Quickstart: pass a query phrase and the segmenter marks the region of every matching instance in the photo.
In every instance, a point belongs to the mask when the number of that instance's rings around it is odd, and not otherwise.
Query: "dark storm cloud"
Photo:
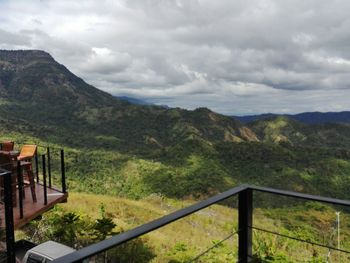
[[[250,1],[236,0],[142,0],[94,1],[90,0],[75,2],[67,1],[34,1],[30,4],[26,1],[5,1],[1,3],[0,26],[0,39],[3,47],[7,48],[20,46],[43,49],[49,52],[60,62],[95,86],[114,94],[121,94],[147,98],[160,104],[190,108],[206,106],[220,112],[237,114],[261,112],[295,112],[313,110],[348,110],[347,98],[350,94],[350,19],[348,13],[350,1],[288,0],[281,1],[257,0]]]

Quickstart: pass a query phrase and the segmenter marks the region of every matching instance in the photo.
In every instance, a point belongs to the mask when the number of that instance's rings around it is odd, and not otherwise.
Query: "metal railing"
[[[47,193],[47,188],[54,189],[63,193],[67,193],[66,179],[65,170],[64,151],[62,148],[60,151],[60,157],[59,164],[60,162],[61,184],[61,189],[53,188],[52,181],[52,169],[51,165],[52,161],[51,160],[50,155],[44,155],[46,154],[41,155],[41,158],[37,155],[34,156],[35,167],[36,183],[43,185],[44,195],[44,205],[47,205],[48,198]],[[16,169],[18,186],[19,194],[19,202],[20,218],[23,219],[23,199],[24,185],[22,171],[20,161],[17,161]],[[3,166],[10,166],[14,163],[9,163],[7,164],[1,164],[0,168],[5,168]],[[40,180],[39,173],[39,166],[41,166],[42,172],[42,177]],[[48,153],[50,153],[50,148],[47,148]]]
[[[6,230],[5,228],[6,234],[5,232],[6,236],[7,258],[9,263],[15,262],[15,252],[13,248],[14,248],[15,239],[14,234],[14,223],[13,214],[12,201],[11,176],[11,172],[8,171],[0,168],[0,177],[3,178],[4,196],[5,220]]]
[[[15,262],[14,249],[15,242],[14,241],[14,224],[13,201],[12,172],[17,173],[17,185],[19,196],[19,203],[18,207],[19,211],[19,218],[24,219],[24,206],[23,202],[24,186],[21,166],[18,160],[16,170],[10,171],[6,170],[13,165],[13,163],[3,164],[6,168],[0,167],[0,176],[3,182],[3,201],[5,213],[5,225],[7,249],[7,258],[9,263]],[[43,185],[44,205],[48,205],[48,195],[47,188],[53,189],[64,194],[67,192],[66,182],[64,153],[64,149],[58,149],[59,153],[59,163],[61,179],[61,188],[60,190],[53,187],[51,172],[52,167],[51,165],[52,161],[50,157],[50,148],[46,146],[47,153],[40,156],[37,153],[34,157],[35,167],[36,183]],[[39,169],[40,165],[42,170],[41,179],[39,175]]]
[[[49,145],[37,144],[32,142],[28,142],[23,141],[19,142],[16,142],[16,145],[35,144],[38,148],[41,153],[41,154],[37,153],[34,157],[35,169],[35,173],[37,182],[39,182],[40,166],[41,166],[43,170],[42,174],[44,175],[44,169],[45,169],[48,181],[48,187],[52,189],[52,153],[54,152],[59,153],[60,165],[61,179],[62,193],[66,193],[65,167],[64,154],[64,149],[57,147]],[[40,161],[40,156],[41,158],[41,164]]]
[[[55,263],[81,262],[82,260],[87,259],[115,247],[155,230],[194,213],[205,208],[234,196],[238,195],[238,262],[249,262],[253,257],[252,251],[253,229],[262,230],[253,226],[253,191],[301,199],[326,203],[334,205],[340,205],[350,207],[350,201],[306,194],[263,187],[248,185],[241,185],[203,201],[182,209],[150,222],[100,242],[86,247],[67,255],[53,261]],[[338,251],[350,253],[350,251],[343,250],[333,247],[311,242],[305,240],[294,238],[296,240]],[[277,236],[281,234],[269,231]],[[294,237],[287,236],[283,236],[292,239]]]

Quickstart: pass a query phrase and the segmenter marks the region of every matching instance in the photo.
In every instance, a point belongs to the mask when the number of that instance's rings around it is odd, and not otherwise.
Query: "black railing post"
[[[252,258],[252,228],[251,230],[253,219],[253,202],[252,190],[248,188],[239,193],[238,197],[239,223],[238,221],[239,227],[239,239],[238,243],[239,249],[239,263],[245,263],[249,262]]]
[[[5,213],[5,217],[6,235],[7,257],[7,262],[10,263],[16,263],[15,248],[14,226],[13,212],[12,187],[11,173],[9,172],[8,172],[3,175],[4,177],[4,191]]]
[[[46,162],[45,155],[42,155],[42,163],[43,175],[43,179],[44,195],[44,205],[47,205],[48,201],[47,203],[47,188],[46,171]]]
[[[36,169],[35,171],[36,175],[37,183],[39,183],[39,166],[38,155],[36,152],[35,157],[35,165]]]
[[[47,147],[47,166],[48,170],[49,184],[49,188],[52,188],[51,170],[51,160],[50,153],[50,149],[51,148]]]
[[[24,193],[24,189],[23,176],[21,167],[20,162],[21,161],[17,161],[17,179],[18,183],[19,199],[19,203],[20,219],[22,219],[24,215],[23,214],[23,200],[25,196]]]
[[[61,162],[61,172],[62,188],[62,192],[65,193],[66,193],[66,186],[65,169],[65,164],[64,155],[64,151],[62,148],[60,152]]]

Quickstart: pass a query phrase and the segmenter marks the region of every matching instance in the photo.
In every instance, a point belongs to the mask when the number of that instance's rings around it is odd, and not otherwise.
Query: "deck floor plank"
[[[18,198],[18,190],[17,193],[17,206],[13,208],[14,219],[14,223],[15,229],[19,229],[28,223],[35,218],[39,216],[50,209],[56,204],[66,201],[68,197],[68,193],[63,194],[63,193],[59,191],[52,188],[47,188],[48,203],[44,206],[44,187],[40,184],[36,183],[36,187],[35,188],[36,192],[37,202],[33,202],[31,194],[30,187],[25,187],[25,198],[23,201],[23,209],[24,217],[20,220],[20,212]],[[4,211],[3,207],[0,207],[1,213],[0,218],[1,216],[1,227],[4,227],[5,222],[4,221]]]

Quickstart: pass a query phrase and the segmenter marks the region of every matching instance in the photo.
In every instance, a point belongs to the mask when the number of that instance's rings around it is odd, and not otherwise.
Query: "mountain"
[[[90,147],[96,146],[131,151],[147,151],[151,149],[162,149],[190,141],[195,141],[200,145],[211,145],[217,142],[241,142],[258,141],[279,143],[280,142],[289,142],[295,145],[300,145],[340,147],[349,145],[349,126],[346,122],[350,112],[332,113],[306,113],[290,116],[284,116],[280,117],[270,114],[255,116],[259,120],[251,122],[254,116],[249,117],[250,122],[247,126],[235,119],[218,114],[206,108],[199,108],[193,111],[176,108],[167,109],[163,107],[152,105],[137,105],[111,95],[95,88],[73,74],[64,66],[56,62],[49,53],[37,50],[28,51],[0,51],[0,118],[4,128],[12,129],[16,127],[33,135],[71,145],[85,145],[89,142]],[[342,123],[332,124],[325,122],[332,119],[342,121]],[[313,125],[308,125],[309,121],[318,123]],[[304,120],[299,122],[296,118]]]
[[[278,116],[285,116],[292,119],[308,124],[313,124],[336,123],[350,123],[350,111],[345,111],[341,112],[308,112],[296,114],[295,115],[289,114],[274,114],[270,113],[258,115],[236,116],[232,116],[239,120],[243,123],[247,123],[252,122],[258,120],[265,119]]]
[[[272,116],[260,119],[253,122],[249,123],[250,128],[255,131],[258,136],[263,142],[274,143],[288,142],[293,143],[301,143],[305,141],[307,137],[306,137],[308,126],[304,124],[284,116]]]
[[[273,116],[254,121],[249,123],[248,126],[258,137],[262,142],[273,143],[289,143],[295,146],[329,147],[334,147],[343,148],[350,147],[350,123],[330,123],[310,124],[306,124],[285,116]]]
[[[350,111],[344,111],[342,112],[328,112],[324,113],[320,112],[310,112],[302,113],[290,116],[290,117],[302,122],[310,124],[332,123],[350,123]]]
[[[159,148],[173,145],[186,140],[197,140],[203,143],[208,144],[218,141],[257,141],[255,134],[249,129],[236,120],[213,112],[207,109],[198,109],[194,111],[189,111],[181,109],[168,109],[158,106],[146,105],[136,105],[114,97],[88,84],[72,73],[64,66],[58,63],[47,53],[39,50],[17,51],[2,51],[0,53],[0,92],[1,96],[0,115],[5,127],[9,128],[17,126],[34,135],[70,145],[83,145],[88,141],[91,148],[94,144],[122,149]]]

